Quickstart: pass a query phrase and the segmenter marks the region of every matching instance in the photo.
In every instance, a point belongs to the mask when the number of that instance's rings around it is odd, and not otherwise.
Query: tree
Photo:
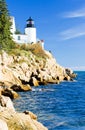
[[[7,5],[5,0],[0,0],[0,47],[1,49],[6,48],[12,48],[14,46],[14,42],[12,40],[11,34],[10,30],[11,26],[10,18],[8,8],[7,10]]]

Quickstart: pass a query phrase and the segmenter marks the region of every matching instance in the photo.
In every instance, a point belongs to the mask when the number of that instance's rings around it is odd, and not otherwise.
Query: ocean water
[[[33,87],[33,91],[28,92],[24,92],[18,93],[22,96],[19,99],[15,100],[14,101],[14,105],[17,111],[23,111],[28,110],[34,112],[38,117],[38,121],[39,121],[45,125],[50,130],[85,130],[85,72],[83,71],[79,72],[75,72],[78,74],[77,77],[74,82],[63,82],[57,85],[50,84],[46,86]]]

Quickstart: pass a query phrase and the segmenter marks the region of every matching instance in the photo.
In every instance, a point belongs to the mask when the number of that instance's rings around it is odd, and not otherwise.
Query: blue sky
[[[69,67],[76,70],[85,70],[85,26],[85,0],[12,0],[6,0],[6,4],[7,3],[10,15],[15,17],[17,29],[18,28],[23,34],[26,23],[26,21],[29,17],[30,16],[34,19],[36,28],[37,28],[37,38],[43,39],[45,42],[45,49],[47,50],[51,50],[52,53],[56,59],[57,62],[61,65],[65,67]]]

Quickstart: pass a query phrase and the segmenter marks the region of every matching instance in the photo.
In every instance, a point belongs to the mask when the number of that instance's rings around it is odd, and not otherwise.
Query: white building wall
[[[16,31],[15,20],[15,18],[11,16],[10,19],[11,24],[12,23],[10,30],[13,35]]]
[[[32,42],[36,43],[36,28],[34,28],[28,27],[30,28],[25,28],[25,33],[28,37],[28,43],[32,43]]]
[[[19,34],[13,34],[13,40],[17,43],[28,43],[28,36],[27,35]]]

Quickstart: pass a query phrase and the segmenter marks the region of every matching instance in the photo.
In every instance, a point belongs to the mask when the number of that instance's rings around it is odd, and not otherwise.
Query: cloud
[[[83,24],[76,27],[72,28],[71,28],[60,33],[59,36],[61,39],[62,40],[67,40],[75,38],[82,36],[84,36],[85,34],[85,24]]]
[[[64,17],[67,18],[74,18],[85,17],[85,7],[83,8],[82,8],[78,10],[70,12],[64,13]]]
[[[80,71],[85,71],[85,66],[77,66],[73,67],[69,67],[73,70]]]

